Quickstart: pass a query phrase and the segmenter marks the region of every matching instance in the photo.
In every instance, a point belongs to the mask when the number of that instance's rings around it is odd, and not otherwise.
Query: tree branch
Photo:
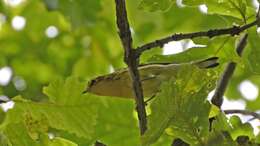
[[[124,60],[125,62],[128,66],[129,73],[131,77],[132,81],[132,85],[135,97],[136,103],[137,104],[136,108],[138,115],[140,131],[141,135],[143,135],[147,128],[147,123],[145,105],[143,94],[142,86],[140,80],[139,71],[138,73],[139,59],[137,55],[136,56],[136,52],[132,47],[132,38],[128,20],[127,15],[126,7],[125,4],[125,0],[115,0],[116,6],[117,25],[119,30],[119,35],[123,46],[125,51]]]
[[[223,98],[225,91],[232,76],[234,72],[236,67],[236,63],[234,62],[230,62],[225,69],[218,82],[217,85],[215,92],[211,101],[212,103],[220,108],[223,102]],[[244,49],[247,43],[247,40],[248,34],[244,34],[241,38],[236,48],[236,50],[239,56],[241,56]]]
[[[232,36],[237,35],[244,31],[245,30],[254,26],[257,25],[258,21],[258,18],[257,20],[251,23],[241,26],[234,26],[229,28],[219,29],[212,29],[212,30],[196,32],[183,34],[182,33],[176,34],[151,42],[146,44],[136,48],[138,49],[136,50],[138,55],[141,55],[143,51],[150,50],[151,48],[160,47],[164,47],[162,46],[172,41],[177,41],[185,39],[190,39],[198,37],[207,37],[211,38],[217,36],[226,35],[230,35]]]
[[[224,110],[224,113],[227,114],[240,114],[252,116],[257,119],[260,120],[260,114],[258,114],[258,113],[247,110]]]

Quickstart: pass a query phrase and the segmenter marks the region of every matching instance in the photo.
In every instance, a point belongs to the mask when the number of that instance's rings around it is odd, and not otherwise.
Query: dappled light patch
[[[172,41],[164,45],[163,49],[163,53],[161,54],[166,55],[171,55],[180,53],[188,50],[192,48],[195,48],[206,47],[206,45],[196,44],[191,40],[184,40],[180,41]]]
[[[20,31],[23,30],[26,24],[26,19],[22,16],[16,16],[12,18],[12,25],[13,29],[18,30],[16,31]]]
[[[201,13],[206,14],[208,13],[208,10],[207,5],[203,4],[201,5],[199,5],[199,9]]]
[[[9,102],[4,103],[3,102],[0,106],[4,112],[6,112],[13,108],[14,108],[15,104],[15,102],[11,101],[7,101]]]
[[[246,105],[244,100],[230,100],[226,98],[225,97],[221,108],[224,110],[233,109],[245,109]]]
[[[0,68],[0,85],[4,86],[8,85],[9,81],[10,82],[13,72],[11,68],[12,67],[7,67],[9,66]]]
[[[27,0],[2,0],[4,1],[6,5],[13,7],[17,7],[18,6],[25,1]]]
[[[49,26],[47,29],[46,27],[45,34],[48,38],[56,38],[54,37],[58,36],[59,32],[58,28],[54,26]]]
[[[26,81],[21,77],[17,76],[15,76],[12,81],[13,81],[13,83],[15,87],[18,91],[22,91],[26,89],[27,87]]]
[[[256,30],[259,35],[260,33],[260,27],[258,27],[257,30]]]
[[[259,94],[259,90],[257,86],[250,81],[248,80],[244,80],[246,81],[241,82],[238,88],[239,88],[239,90],[245,99],[252,101],[257,99],[255,98],[257,98]]]

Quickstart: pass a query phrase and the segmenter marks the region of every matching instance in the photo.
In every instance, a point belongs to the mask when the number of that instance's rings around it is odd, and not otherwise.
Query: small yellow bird
[[[217,66],[219,64],[217,61],[219,57],[214,57],[201,61],[196,61],[187,63],[177,64],[170,63],[154,64],[148,64],[139,66],[138,68],[140,75],[140,80],[142,84],[143,89],[144,97],[151,97],[155,95],[159,90],[160,86],[163,81],[166,81],[175,76],[180,69],[185,66],[187,68],[196,66],[201,69],[205,69]],[[102,96],[107,96],[127,98],[134,98],[132,87],[132,83],[127,68],[106,75],[100,76],[90,81],[87,88],[86,92],[87,92]]]

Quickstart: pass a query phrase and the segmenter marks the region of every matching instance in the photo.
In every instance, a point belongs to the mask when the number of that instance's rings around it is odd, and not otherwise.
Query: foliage
[[[115,4],[110,0],[24,0],[17,7],[0,0],[0,69],[8,65],[12,70],[12,78],[8,85],[0,85],[0,95],[7,95],[15,104],[14,108],[5,112],[1,110],[0,115],[0,145],[7,146],[81,146],[92,145],[97,141],[113,146],[132,145],[170,145],[174,139],[180,139],[193,146],[229,146],[244,145],[252,146],[260,144],[260,134],[254,135],[252,126],[248,122],[244,123],[236,115],[229,118],[207,100],[207,96],[215,87],[217,81],[227,62],[233,61],[238,64],[227,90],[226,97],[235,100],[243,100],[246,104],[246,109],[255,111],[260,110],[260,96],[253,100],[246,99],[241,93],[238,88],[242,81],[248,80],[260,87],[259,35],[255,26],[245,31],[249,34],[248,44],[242,57],[238,56],[234,48],[240,36],[232,36],[228,35],[211,38],[196,38],[182,42],[192,41],[196,44],[205,45],[198,47],[186,47],[183,52],[175,54],[165,55],[160,47],[144,52],[140,60],[142,64],[151,63],[181,63],[204,59],[214,56],[219,57],[219,67],[203,70],[191,65],[186,66],[162,84],[153,100],[147,102],[148,120],[148,129],[144,135],[140,137],[134,101],[130,99],[123,99],[112,97],[103,97],[87,93],[83,94],[90,79],[124,67],[123,58],[124,53],[118,35],[115,20]],[[243,25],[255,20],[256,9],[251,0],[183,0],[182,4],[174,0],[127,0],[128,17],[130,22],[135,47],[178,32],[184,33]],[[23,16],[26,20],[25,27],[21,29],[14,29],[13,25],[15,16]],[[57,36],[47,37],[47,31],[50,27],[58,30]],[[198,7],[204,3],[207,7],[207,14],[200,12]],[[214,118],[213,123],[209,122],[208,118]]]
[[[207,93],[213,89],[217,75],[213,72],[202,70],[198,68],[190,66],[186,66],[178,72],[176,74],[169,82],[162,85],[162,90],[153,103],[152,102],[151,108],[152,112],[149,120],[149,129],[144,137],[144,144],[146,145],[156,140],[167,127],[170,127],[174,136],[181,138],[186,141],[192,144],[195,144],[201,141],[208,132],[209,124],[208,119],[210,111],[210,104],[206,101]],[[190,69],[190,72],[187,72],[187,69]],[[203,78],[199,78],[199,76],[203,76]],[[173,85],[176,88],[172,88]]]

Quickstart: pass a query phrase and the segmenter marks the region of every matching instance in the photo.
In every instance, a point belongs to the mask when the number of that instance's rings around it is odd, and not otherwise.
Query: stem
[[[190,33],[181,34],[183,33],[175,34],[166,37],[146,44],[139,47],[137,47],[137,51],[138,55],[141,55],[141,53],[152,48],[158,47],[162,47],[166,44],[172,41],[177,41],[185,39],[190,39],[200,37],[208,37],[210,38],[223,35],[230,35],[232,36],[237,35],[246,30],[256,25],[257,25],[258,20],[257,20],[242,26],[235,26],[228,28],[218,29],[214,29],[206,31],[203,31]]]
[[[225,69],[218,82],[217,85],[215,92],[211,101],[212,103],[220,108],[223,102],[223,97],[229,82],[234,72],[236,67],[236,63],[234,62],[230,62]],[[248,34],[244,34],[246,35],[243,35],[236,48],[236,50],[239,56],[242,56],[242,53],[247,43],[247,40]]]
[[[260,120],[260,114],[258,114],[258,113],[247,110],[224,110],[224,113],[227,114],[236,114],[237,113],[238,114],[249,115],[254,117],[255,118]]]
[[[147,121],[146,117],[147,117],[145,108],[145,104],[143,96],[143,92],[138,69],[139,63],[139,59],[136,54],[136,51],[133,49],[132,44],[132,37],[129,25],[125,3],[125,0],[115,0],[116,6],[117,25],[119,30],[119,35],[123,46],[125,51],[124,58],[125,63],[129,66],[128,67],[129,73],[132,80],[132,85],[134,92],[136,104],[136,108],[138,115],[140,131],[141,135],[143,135],[147,128]]]

